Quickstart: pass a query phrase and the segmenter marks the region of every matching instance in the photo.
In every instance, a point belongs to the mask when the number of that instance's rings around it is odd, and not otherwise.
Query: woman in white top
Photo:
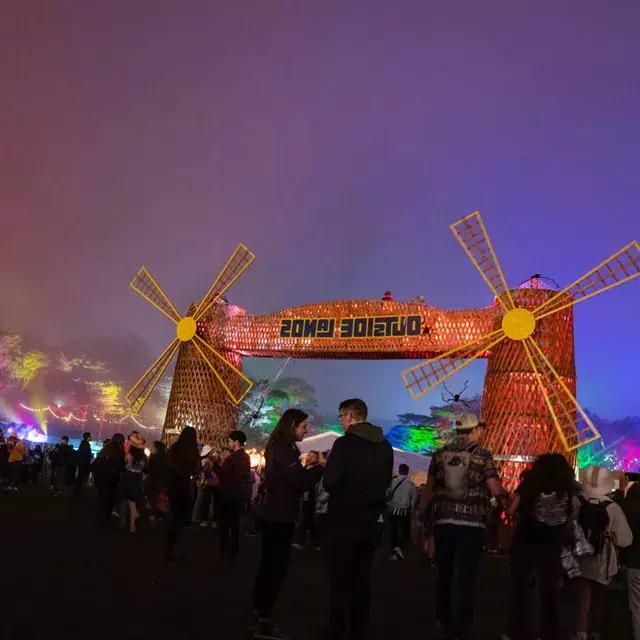
[[[575,640],[599,639],[606,588],[619,570],[617,547],[628,547],[633,542],[633,535],[623,511],[619,505],[608,498],[614,487],[614,479],[610,472],[602,467],[595,466],[584,469],[580,477],[583,489],[580,498],[580,510],[578,520],[587,537],[595,549],[595,554],[578,558],[581,576],[574,579],[578,597],[578,607]]]

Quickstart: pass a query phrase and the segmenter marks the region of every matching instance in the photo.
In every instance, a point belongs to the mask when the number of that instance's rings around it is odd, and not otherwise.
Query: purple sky
[[[259,257],[229,296],[255,314],[324,299],[380,297],[387,288],[400,300],[423,294],[434,306],[473,307],[490,303],[491,296],[448,230],[449,223],[478,207],[482,212],[510,282],[515,285],[538,271],[565,285],[640,234],[640,73],[639,4],[635,2],[372,2],[164,2],[157,0],[94,2],[12,0],[0,7],[0,301],[0,322],[57,344],[83,339],[115,346],[145,340],[149,362],[173,333],[170,325],[126,286],[139,265],[144,262],[182,309],[202,294],[237,242],[246,242]],[[590,408],[613,417],[639,412],[638,387],[640,280],[585,303],[575,310],[579,397]],[[360,363],[311,362],[290,364],[287,374],[304,376],[317,386],[322,408],[329,414],[341,398],[357,394],[369,399],[373,415],[388,417],[402,411],[424,411],[439,394],[412,403],[399,378],[404,362]],[[483,364],[475,364],[451,386],[470,378],[472,391],[481,391]],[[278,363],[258,362],[249,372],[273,373]],[[130,378],[140,374],[146,358],[131,357]]]

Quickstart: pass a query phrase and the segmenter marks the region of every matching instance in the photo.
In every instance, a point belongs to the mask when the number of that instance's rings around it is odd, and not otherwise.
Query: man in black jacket
[[[77,461],[78,469],[74,492],[74,496],[78,499],[89,478],[91,466],[94,457],[90,447],[91,437],[91,433],[85,432],[82,437],[82,440],[79,446],[77,454]]]
[[[235,562],[239,549],[239,521],[247,499],[250,485],[251,471],[250,459],[244,448],[246,441],[246,436],[242,431],[236,430],[228,434],[228,447],[232,452],[218,471],[220,482],[218,495],[220,501],[218,517],[220,552],[230,566]]]
[[[330,640],[361,640],[365,638],[369,615],[370,569],[380,533],[380,520],[385,507],[386,492],[392,479],[393,463],[393,452],[381,429],[366,422],[368,410],[364,401],[357,398],[343,401],[339,408],[339,420],[346,433],[334,443],[324,474],[323,485],[329,495],[326,546],[330,585]]]

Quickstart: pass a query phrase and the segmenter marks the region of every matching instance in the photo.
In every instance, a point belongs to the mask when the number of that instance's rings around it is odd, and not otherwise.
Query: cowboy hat
[[[463,413],[456,416],[455,424],[455,428],[459,431],[468,431],[473,429],[478,426],[479,420],[476,414],[468,412],[469,413]]]
[[[202,458],[206,457],[213,451],[213,447],[212,446],[207,444],[203,446],[200,452],[200,457]]]
[[[596,466],[584,468],[580,474],[580,478],[583,490],[583,495],[588,498],[601,499],[613,491],[615,484],[614,476],[604,467]]]
[[[146,444],[146,440],[136,433],[134,433],[129,436],[128,440],[131,446],[140,449],[144,449]]]

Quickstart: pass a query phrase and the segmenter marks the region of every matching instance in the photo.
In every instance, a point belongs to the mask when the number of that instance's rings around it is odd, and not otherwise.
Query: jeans
[[[307,537],[307,532],[309,533],[312,545],[315,547],[319,546],[319,539],[316,528],[316,524],[313,511],[303,510],[302,515],[294,536],[294,541],[304,547]]]
[[[628,589],[628,601],[631,614],[633,629],[633,640],[640,640],[640,569],[634,568],[627,569]]]
[[[213,487],[205,485],[201,487],[200,492],[199,518],[201,522],[206,522],[209,520],[209,516],[213,495]]]
[[[370,596],[370,574],[375,550],[379,540],[379,529],[377,525],[358,527],[343,527],[329,524],[326,534],[325,545],[330,587],[330,640],[364,640],[369,622]]]
[[[538,524],[534,527],[525,522],[520,522],[516,530],[511,551],[511,596],[509,626],[509,634],[512,640],[528,640],[535,636],[528,615],[531,609],[532,591],[532,581],[537,573],[540,604],[541,638],[545,640],[557,640],[559,636],[559,624],[558,601],[562,569],[560,558],[560,551],[565,537],[564,524],[557,527],[548,527]]]
[[[436,615],[439,624],[446,635],[463,640],[469,639],[473,620],[474,600],[479,561],[482,553],[485,534],[485,528],[475,526],[448,524],[435,524],[435,535],[436,561],[438,567],[436,589]]]
[[[397,547],[404,551],[410,539],[411,514],[400,515],[390,514],[388,517],[389,530],[390,534],[390,542],[392,551]]]
[[[91,470],[91,464],[79,464],[78,467],[77,477],[75,481],[74,494],[75,497],[79,497],[79,496],[84,489],[89,478]]]
[[[253,606],[261,619],[270,619],[272,610],[288,571],[295,524],[291,522],[276,522],[262,521],[262,554],[254,586],[253,597]]]
[[[220,550],[221,555],[233,560],[237,557],[239,549],[239,523],[241,511],[241,504],[235,501],[230,500],[224,501],[223,499],[219,509],[219,519],[218,523]]]

